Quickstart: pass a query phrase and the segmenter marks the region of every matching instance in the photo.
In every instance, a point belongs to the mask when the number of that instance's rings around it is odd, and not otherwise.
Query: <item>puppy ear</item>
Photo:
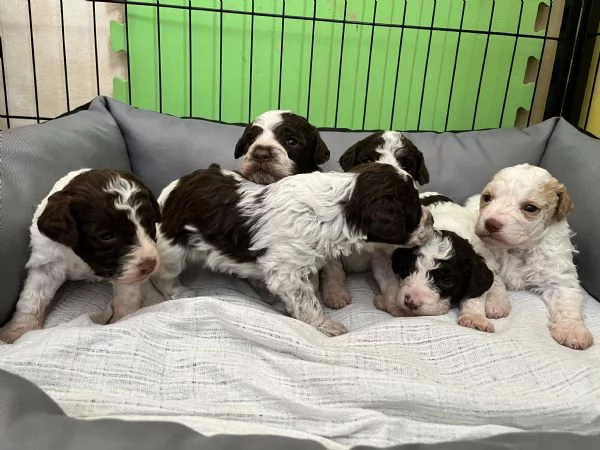
[[[566,187],[562,184],[558,186],[557,194],[558,198],[558,202],[555,214],[557,221],[561,221],[565,219],[570,213],[573,209],[573,203],[569,195]]]
[[[357,165],[357,156],[360,149],[359,142],[354,144],[345,151],[340,158],[339,163],[344,172],[348,172],[351,169]]]
[[[415,181],[422,185],[429,183],[430,179],[429,173],[425,163],[424,157],[421,151],[414,145],[412,141],[405,137],[401,139],[403,146],[396,154],[399,165],[411,175]]]
[[[327,146],[320,136],[319,132],[315,128],[316,140],[316,144],[314,154],[314,160],[317,165],[320,165],[325,163],[329,160],[330,156],[330,152]]]
[[[253,124],[249,124],[245,129],[242,135],[238,141],[235,147],[234,156],[236,160],[246,153],[250,145],[250,140],[249,131]]]
[[[494,276],[492,271],[488,267],[483,257],[473,251],[475,257],[470,260],[470,277],[468,277],[468,285],[464,297],[465,299],[476,298],[481,296],[490,289],[493,283]]]
[[[46,207],[38,219],[37,224],[39,231],[49,238],[66,246],[73,248],[77,245],[78,235],[77,224],[72,214],[70,202],[68,198],[60,193],[56,193],[49,197]]]
[[[399,204],[396,208],[390,209],[389,200],[383,200],[372,198],[371,207],[365,207],[365,213],[369,216],[365,219],[367,234],[367,239],[372,242],[384,242],[401,244],[408,239],[408,235],[404,218],[404,212]]]
[[[414,248],[398,248],[393,252],[392,257],[392,268],[393,272],[397,274],[401,278],[407,278],[410,274],[413,268],[415,259],[414,254]]]

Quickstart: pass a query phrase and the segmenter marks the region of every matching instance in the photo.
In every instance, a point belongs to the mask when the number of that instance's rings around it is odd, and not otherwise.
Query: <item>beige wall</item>
[[[53,117],[66,111],[65,84],[60,13],[60,0],[31,0],[35,56],[40,116]],[[13,115],[36,116],[27,0],[0,0],[0,36],[2,40],[9,112]],[[97,94],[95,67],[92,3],[84,0],[63,0],[69,93],[71,109],[87,102]],[[109,33],[109,23],[112,18],[123,22],[123,7],[115,4],[97,3],[96,14],[100,84],[101,94],[112,95],[112,79],[116,76],[126,78],[126,62],[124,54],[114,54],[110,48]],[[0,77],[0,111],[5,114],[5,99]],[[13,119],[10,127],[36,122]],[[0,119],[0,129],[6,129],[6,119]]]

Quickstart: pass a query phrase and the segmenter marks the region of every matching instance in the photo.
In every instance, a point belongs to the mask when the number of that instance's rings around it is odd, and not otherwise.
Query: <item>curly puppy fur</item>
[[[452,305],[460,305],[459,324],[465,326],[488,332],[494,331],[494,325],[486,319],[486,304],[488,299],[493,302],[504,302],[503,316],[509,313],[510,307],[507,294],[501,282],[488,266],[485,259],[475,248],[479,249],[483,246],[474,233],[475,217],[470,211],[448,198],[435,192],[421,194],[421,201],[424,206],[428,206],[433,214],[436,232],[434,237],[422,246],[409,249],[397,249],[392,256],[393,271],[399,276],[393,277],[389,268],[389,256],[378,252],[373,259],[373,270],[375,277],[384,288],[375,301],[375,306],[395,316],[414,316],[446,314]]]
[[[583,294],[573,260],[574,249],[571,239],[573,233],[565,219],[574,207],[566,187],[543,168],[527,164],[521,164],[498,171],[480,194],[469,199],[467,205],[477,216],[476,233],[491,253],[498,267],[500,276],[509,289],[520,290],[526,289],[539,294],[547,306],[550,314],[549,332],[559,344],[575,349],[585,349],[593,345],[593,337],[585,325],[581,309]]]
[[[161,269],[153,278],[154,285],[169,299],[189,295],[189,291],[176,280],[189,259],[197,259],[213,270],[232,274],[261,283],[277,298],[281,299],[290,315],[315,327],[326,335],[333,336],[347,332],[346,327],[327,318],[322,309],[312,282],[319,269],[329,260],[350,252],[370,242],[379,242],[400,245],[418,245],[429,239],[433,231],[430,212],[421,206],[411,178],[388,165],[373,164],[357,167],[353,173],[311,173],[287,177],[268,185],[260,185],[250,182],[236,173],[215,168],[197,171],[171,183],[159,197],[163,218],[158,237],[158,245],[162,262]]]

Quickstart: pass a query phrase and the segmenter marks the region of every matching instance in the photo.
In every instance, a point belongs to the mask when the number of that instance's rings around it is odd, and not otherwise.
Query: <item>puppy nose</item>
[[[148,258],[150,259],[143,259],[138,265],[138,269],[141,275],[148,275],[152,273],[155,268],[157,263],[156,259]]]
[[[271,158],[272,154],[272,152],[270,148],[266,147],[259,147],[254,150],[253,155],[253,159],[254,159],[259,162],[263,162]]]
[[[502,223],[495,219],[491,218],[492,219],[487,219],[485,222],[485,228],[488,232],[492,233],[500,231],[503,227]]]
[[[405,295],[404,300],[406,306],[411,310],[413,310],[413,311],[418,309],[420,305],[418,301],[413,298],[409,295]]]

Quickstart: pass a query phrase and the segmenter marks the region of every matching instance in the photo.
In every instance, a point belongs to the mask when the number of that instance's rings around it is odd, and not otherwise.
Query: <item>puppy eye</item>
[[[298,143],[297,139],[291,137],[286,140],[286,144],[292,146],[296,146]]]
[[[443,275],[439,281],[438,281],[441,286],[447,287],[452,285],[453,283],[453,278],[449,275]]]
[[[489,194],[483,194],[481,197],[481,198],[484,203],[488,203],[492,201],[492,196]]]
[[[106,231],[99,234],[98,237],[100,240],[107,241],[114,239],[115,236],[113,232],[109,231]]]
[[[538,211],[540,209],[536,206],[531,204],[525,204],[522,209],[526,212],[530,213],[534,213]]]

